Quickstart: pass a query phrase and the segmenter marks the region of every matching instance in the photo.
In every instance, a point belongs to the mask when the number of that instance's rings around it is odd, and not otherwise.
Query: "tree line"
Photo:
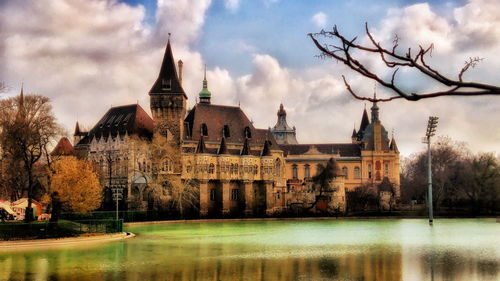
[[[468,149],[466,144],[452,140],[448,137],[439,137],[432,145],[431,149],[432,159],[433,201],[434,207],[438,214],[447,215],[491,215],[498,214],[500,199],[500,159],[493,153],[473,153]],[[402,203],[425,203],[427,196],[427,155],[425,151],[412,155],[402,161],[401,184],[401,197]]]

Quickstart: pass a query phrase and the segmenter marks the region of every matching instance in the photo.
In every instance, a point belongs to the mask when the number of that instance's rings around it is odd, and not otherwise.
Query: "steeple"
[[[76,136],[80,135],[81,131],[79,126],[79,122],[77,120],[74,133],[74,136]]]
[[[175,63],[170,42],[170,32],[169,37],[163,59],[159,74],[157,79],[149,92],[150,95],[161,94],[181,94],[187,97],[182,87],[178,77]]]
[[[204,74],[203,87],[199,94],[200,102],[201,103],[205,103],[209,104],[211,103],[210,98],[211,100],[211,93],[208,89],[208,84],[206,76],[206,66],[205,64]]]
[[[371,108],[371,116],[372,122],[379,122],[379,107],[377,106],[376,97],[376,92],[374,92],[374,99],[373,106]]]
[[[277,115],[278,119],[276,124],[271,131],[275,138],[278,144],[298,144],[296,137],[296,132],[295,127],[291,128],[287,123],[286,116],[286,112],[282,103],[281,102]]]
[[[357,135],[358,135],[354,126],[353,131],[351,137],[353,144],[357,139]]]
[[[394,136],[394,132],[392,135],[392,138],[390,142],[389,149],[392,151],[399,152]]]
[[[24,83],[22,83],[22,85],[20,93],[20,98],[19,102],[20,106],[24,106],[24,95],[23,91]]]
[[[264,142],[264,146],[262,151],[261,156],[272,156],[270,147],[270,142],[271,141],[267,140]]]

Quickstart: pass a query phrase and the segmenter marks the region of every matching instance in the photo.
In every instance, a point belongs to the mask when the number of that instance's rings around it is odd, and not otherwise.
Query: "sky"
[[[25,92],[50,96],[57,119],[71,134],[77,121],[89,130],[111,106],[138,103],[149,112],[149,90],[158,74],[169,32],[175,58],[184,61],[183,84],[189,98],[188,103],[192,107],[202,86],[203,68],[207,64],[207,76],[213,103],[241,106],[257,128],[266,128],[275,126],[279,104],[284,103],[289,125],[297,127],[297,139],[301,143],[349,142],[353,127],[359,127],[363,108],[370,109],[371,104],[354,99],[347,92],[340,77],[344,74],[357,92],[366,96],[389,96],[389,91],[354,73],[344,66],[329,59],[317,58],[318,52],[307,34],[331,29],[335,24],[349,39],[357,36],[360,43],[366,42],[363,25],[367,21],[373,34],[384,46],[392,46],[393,35],[398,34],[401,50],[435,44],[429,64],[454,79],[469,57],[479,57],[483,59],[477,66],[466,73],[465,80],[499,85],[500,61],[500,4],[497,0],[433,1],[390,0],[384,1],[360,0],[307,0],[301,1],[279,0],[0,0],[0,79],[10,87],[3,97],[17,95],[23,83]],[[390,135],[393,131],[402,155],[406,156],[424,149],[421,139],[425,133],[428,115],[440,116],[437,135],[446,135],[455,140],[466,142],[474,152],[500,152],[500,97],[485,96],[468,98],[445,97],[414,102],[400,100],[379,104],[382,123]],[[404,89],[415,91],[431,91],[440,87],[411,71],[401,71],[397,80]],[[376,57],[360,55],[361,60],[381,73],[387,73]]]

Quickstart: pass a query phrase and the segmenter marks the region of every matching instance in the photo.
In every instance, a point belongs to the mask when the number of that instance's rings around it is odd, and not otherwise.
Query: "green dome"
[[[207,89],[209,88],[204,88],[200,91],[199,96],[201,98],[210,98],[211,96],[211,92]]]

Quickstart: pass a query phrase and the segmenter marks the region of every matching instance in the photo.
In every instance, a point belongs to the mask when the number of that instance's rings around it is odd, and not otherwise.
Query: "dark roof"
[[[71,143],[67,137],[62,137],[57,144],[50,154],[50,156],[66,156],[75,155],[75,150]]]
[[[250,145],[262,145],[266,139],[276,146],[276,141],[270,132],[265,129],[256,129],[240,107],[209,104],[205,103],[197,103],[189,112],[185,120],[186,127],[184,138],[188,140],[196,140],[200,138],[200,130],[202,123],[206,124],[208,131],[208,135],[204,137],[206,142],[220,142],[222,139],[222,132],[225,124],[229,129],[229,136],[225,136],[225,142],[230,143],[236,143],[243,144],[245,140],[245,127],[249,128],[251,135],[249,142]]]
[[[390,150],[394,151],[399,152],[394,136],[393,136],[390,143],[389,148]]]
[[[94,137],[98,139],[102,137],[106,138],[111,134],[112,137],[116,137],[119,133],[122,136],[126,134],[133,135],[137,135],[141,137],[151,138],[153,133],[153,119],[143,110],[141,106],[137,104],[132,105],[129,105],[114,107],[108,110],[106,114],[100,120],[78,144],[83,144],[90,143]]]
[[[333,154],[340,153],[340,157],[359,157],[361,154],[361,150],[359,144],[349,144],[351,143],[343,144],[338,144],[333,143],[329,144],[294,144],[278,145],[284,152],[285,156],[292,155],[299,155],[304,154],[312,148],[316,148],[320,152],[324,154]]]
[[[350,137],[355,138],[357,137],[357,133],[355,129],[353,129],[352,136]]]
[[[187,97],[178,78],[175,62],[174,60],[170,43],[170,40],[168,40],[167,45],[162,63],[158,77],[148,94],[183,94],[187,99]],[[170,83],[170,87],[165,87],[162,83]]]
[[[363,138],[362,140],[365,144],[364,150],[374,150],[375,148],[375,144],[374,127],[373,127],[378,121],[369,124],[363,133]],[[380,124],[381,128],[381,151],[385,151],[389,150],[389,143],[388,134],[386,130],[383,125]]]
[[[358,140],[361,140],[363,137],[364,131],[366,128],[370,123],[367,112],[366,108],[365,108],[362,115],[362,118],[359,130],[358,131]]]

